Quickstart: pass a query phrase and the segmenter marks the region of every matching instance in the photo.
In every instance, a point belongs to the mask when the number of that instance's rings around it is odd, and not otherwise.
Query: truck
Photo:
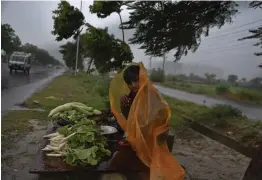
[[[23,71],[28,75],[30,72],[31,64],[33,60],[32,54],[31,53],[27,53],[15,51],[15,53],[14,51],[10,57],[8,64],[9,69],[11,74],[14,69],[16,73],[17,71],[18,70]]]

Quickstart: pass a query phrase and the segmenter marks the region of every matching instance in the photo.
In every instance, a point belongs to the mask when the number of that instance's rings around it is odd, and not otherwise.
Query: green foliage
[[[90,10],[91,13],[95,13],[100,18],[105,18],[111,15],[111,13],[118,12],[116,13],[120,13],[121,11],[121,6],[125,3],[122,1],[95,1],[92,3],[94,4],[89,6]]]
[[[195,120],[200,121],[207,123],[209,123],[216,127],[221,128],[225,128],[229,127],[229,122],[226,120],[235,118],[242,117],[242,112],[239,110],[229,105],[223,105],[217,104],[207,111],[203,111],[195,114],[194,118]]]
[[[27,53],[31,53],[34,57],[39,63],[44,65],[51,64],[57,65],[61,63],[52,56],[48,53],[49,52],[45,50],[37,47],[38,46],[31,44],[27,43],[23,45],[22,45],[20,49],[22,51]]]
[[[104,74],[103,78],[100,79],[96,84],[94,90],[102,97],[104,97],[108,96],[109,92],[109,77],[105,75]]]
[[[211,108],[211,109],[210,113],[214,115],[214,116],[219,118],[232,117],[237,117],[242,116],[242,112],[238,109],[237,108],[233,108],[231,105],[219,104]]]
[[[128,21],[123,23],[124,29],[130,29],[135,28],[135,32],[133,36],[129,41],[133,44],[141,44],[140,49],[145,49],[145,53],[148,55],[157,56],[162,56],[163,54],[172,50],[176,50],[175,58],[178,60],[190,50],[194,52],[198,47],[201,41],[201,35],[208,35],[210,28],[223,26],[226,22],[231,22],[232,16],[236,14],[237,10],[235,8],[237,4],[231,1],[204,1],[160,1],[137,1],[127,6],[130,11],[130,16]]]
[[[84,16],[81,11],[73,6],[72,6],[66,1],[62,1],[58,4],[58,8],[57,9],[53,11],[53,17],[54,22],[52,34],[56,36],[56,40],[59,41],[64,40],[62,39],[67,39],[73,36],[76,37],[80,32],[79,30],[82,25],[84,25]]]
[[[11,54],[14,51],[19,50],[19,49],[21,45],[21,41],[19,37],[15,34],[15,32],[12,27],[8,24],[2,24],[1,27],[1,42],[2,48],[7,54]]]
[[[238,76],[233,74],[229,75],[228,74],[228,78],[227,81],[232,84],[235,84],[237,82],[238,78]]]
[[[76,46],[77,48],[76,42],[67,42],[67,43],[61,46],[59,52],[63,55],[63,59],[66,65],[70,68],[75,69],[76,57]],[[77,68],[79,69],[83,69],[83,47],[82,42],[80,39],[79,49],[79,53],[78,64]]]
[[[228,86],[223,84],[224,85],[220,85],[216,86],[216,90],[215,88],[216,94],[224,94],[230,92],[229,87]]]
[[[94,63],[99,72],[102,73],[108,72],[113,69],[123,68],[123,66],[127,63],[128,63],[132,62],[133,58],[133,54],[128,44],[125,43],[118,39],[117,39],[112,35],[108,34],[108,28],[96,28],[89,24],[87,24],[88,28],[86,33],[82,35],[83,37],[83,42],[85,51],[88,57],[94,59]]]
[[[107,144],[106,139],[103,135],[99,134],[101,133],[101,129],[94,122],[94,120],[91,124],[90,121],[84,121],[72,126],[71,130],[67,129],[70,135],[71,134],[76,132],[76,134],[70,138],[68,139],[68,143],[69,149],[65,157],[65,161],[69,164],[73,166],[80,165],[89,165],[94,166],[98,165],[101,160],[106,156],[112,155],[111,154],[111,153],[107,148],[106,150]]]
[[[237,96],[241,99],[251,101],[257,102],[262,101],[262,93],[256,91],[246,90],[242,89],[244,90],[241,90],[237,92],[236,91],[236,96]]]
[[[151,81],[156,82],[164,82],[165,78],[164,73],[162,69],[158,68],[157,70],[155,69],[153,69],[150,75],[150,77]]]
[[[91,4],[89,7],[91,13],[96,13],[99,18],[105,18],[109,16],[113,13],[115,12],[119,15],[120,21],[120,26],[122,30],[123,40],[124,41],[125,41],[124,32],[122,25],[122,18],[120,12],[121,14],[121,6],[122,6],[128,3],[129,2],[119,1],[94,1],[92,6]]]

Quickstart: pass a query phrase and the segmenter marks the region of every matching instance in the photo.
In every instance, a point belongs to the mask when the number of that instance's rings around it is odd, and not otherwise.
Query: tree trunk
[[[89,64],[87,71],[88,75],[89,74],[90,68],[92,64],[93,60],[93,58],[92,58],[89,63]]]
[[[121,27],[122,32],[123,42],[125,42],[125,39],[124,32],[122,24],[123,22],[122,23],[122,18],[120,12],[117,12],[117,14],[118,14],[120,19]]]

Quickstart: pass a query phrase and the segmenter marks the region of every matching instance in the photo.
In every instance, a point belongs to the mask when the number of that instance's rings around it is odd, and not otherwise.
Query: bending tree
[[[122,31],[123,40],[125,43],[125,39],[124,32],[122,24],[123,24],[121,14],[122,9],[120,8],[124,5],[128,3],[129,2],[119,1],[95,1],[92,3],[94,4],[89,6],[90,10],[91,13],[95,13],[100,18],[105,18],[111,15],[111,13],[112,13],[116,12],[118,15],[120,19],[120,28]]]
[[[19,50],[21,45],[21,41],[20,39],[15,33],[14,29],[8,24],[2,24],[1,27],[1,41],[2,49],[7,53],[5,54],[9,55],[14,51]]]
[[[82,30],[83,29],[79,29],[84,25],[85,20],[84,16],[81,11],[73,6],[72,6],[66,1],[61,1],[58,5],[57,9],[53,11],[53,17],[52,17],[54,21],[52,34],[56,36],[56,40],[59,41],[64,40],[62,39],[67,39],[73,36],[75,38],[79,35]]]
[[[94,61],[94,63],[97,69],[100,73],[104,73],[114,69],[122,68],[126,63],[132,62],[133,56],[132,52],[129,46],[125,43],[120,40],[116,39],[115,39],[113,35],[108,34],[108,28],[96,28],[89,24],[87,24],[88,28],[86,33],[82,35],[83,37],[83,44],[87,57],[91,57],[91,62]]]
[[[226,22],[230,23],[232,19],[230,18],[237,13],[236,7],[237,3],[230,1],[203,2],[197,1],[182,1],[178,2],[170,1],[137,1],[128,5],[128,9],[131,10],[129,20],[123,23],[124,29],[135,29],[135,33],[131,39],[129,39],[132,44],[141,44],[140,48],[145,50],[146,55],[160,56],[172,50],[176,50],[175,57],[178,61],[182,55],[186,55],[189,50],[193,52],[196,51],[201,41],[201,35],[208,36],[209,29],[215,27],[222,27]]]

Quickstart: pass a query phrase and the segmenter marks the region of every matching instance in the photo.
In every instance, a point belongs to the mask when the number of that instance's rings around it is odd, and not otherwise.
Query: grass
[[[197,94],[201,94],[209,96],[214,97],[229,99],[234,101],[239,102],[250,104],[253,104],[262,105],[262,94],[260,91],[256,90],[250,90],[245,88],[235,87],[229,87],[229,91],[225,93],[217,93],[216,89],[219,85],[212,84],[208,85],[204,84],[198,84],[182,82],[175,82],[170,81],[166,82],[160,84],[162,85],[171,88],[173,88],[184,91]]]
[[[56,107],[65,103],[76,101],[77,102],[81,102],[88,105],[98,109],[102,109],[105,108],[108,97],[108,83],[107,78],[98,76],[94,76],[85,74],[78,74],[77,76],[67,75],[67,74],[57,78],[46,88],[42,91],[36,93],[25,102],[25,105],[30,108],[42,108],[48,111]],[[39,104],[34,102],[35,101],[39,102]]]
[[[2,119],[2,147],[7,148],[13,147],[9,144],[20,138],[20,139],[25,135],[33,130],[32,126],[30,126],[29,120],[33,119],[37,119],[44,123],[48,122],[47,116],[50,110],[58,106],[68,102],[76,101],[84,103],[89,105],[98,109],[103,109],[107,106],[108,98],[108,82],[106,77],[96,76],[92,76],[85,74],[79,74],[76,76],[66,74],[56,78],[51,84],[41,91],[34,94],[28,99],[23,103],[26,107],[31,108],[41,108],[47,111],[43,112],[32,110],[21,110],[11,111],[6,115]],[[35,103],[36,100],[39,103]]]
[[[227,136],[230,131],[230,137],[246,145],[251,145],[253,146],[262,141],[262,122],[256,122],[248,120],[247,117],[243,116],[239,110],[235,109],[230,106],[226,105],[218,105],[211,108],[206,106],[200,105],[190,102],[183,101],[173,98],[166,96],[164,96],[170,107],[172,112],[171,121],[171,125],[175,130],[185,126],[183,116],[186,116],[195,120],[202,124],[203,124]]]
[[[46,112],[41,112],[33,110],[13,110],[15,111],[11,111],[4,116],[2,118],[2,125],[1,129],[2,133],[1,135],[2,145],[2,150],[6,151],[4,150],[11,148],[14,143],[9,143],[15,141],[33,130],[33,128],[30,124],[29,121],[33,119],[36,119],[41,122],[46,123],[47,121],[47,116]]]

